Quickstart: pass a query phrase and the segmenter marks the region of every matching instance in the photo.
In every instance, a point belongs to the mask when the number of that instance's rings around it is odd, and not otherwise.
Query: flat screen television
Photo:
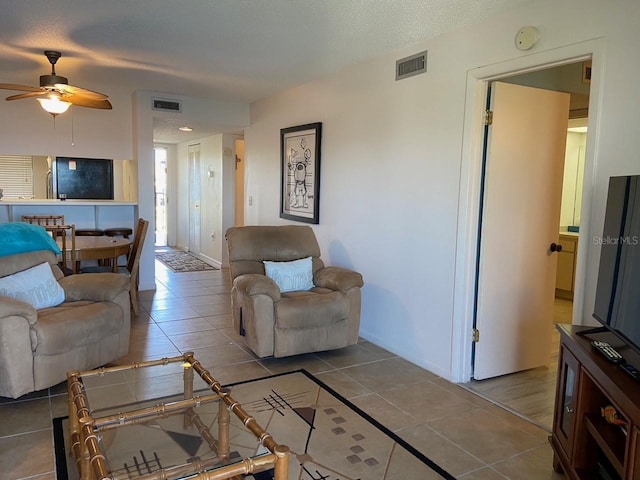
[[[593,317],[640,353],[640,175],[633,176],[619,176],[610,178],[602,237],[593,237],[602,245],[594,306]]]
[[[53,187],[56,198],[99,200],[114,200],[113,164],[113,160],[109,159],[77,158],[69,157],[56,157],[55,167],[53,171]]]

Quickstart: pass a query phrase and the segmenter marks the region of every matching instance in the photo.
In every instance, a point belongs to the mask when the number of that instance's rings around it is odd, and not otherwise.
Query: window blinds
[[[0,188],[3,189],[3,195],[6,199],[8,197],[15,198],[32,198],[34,194],[33,187],[33,164],[31,156],[20,156],[0,155]]]

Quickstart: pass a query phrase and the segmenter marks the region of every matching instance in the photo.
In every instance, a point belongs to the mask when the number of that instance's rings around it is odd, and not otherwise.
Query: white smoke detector
[[[531,49],[537,42],[539,38],[538,30],[534,27],[530,26],[527,26],[520,29],[516,35],[515,40],[516,47],[521,51],[525,51]]]

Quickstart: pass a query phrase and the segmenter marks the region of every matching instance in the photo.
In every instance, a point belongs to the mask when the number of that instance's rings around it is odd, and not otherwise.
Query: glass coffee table
[[[278,444],[208,371],[195,359],[191,351],[180,356],[88,371],[68,373],[69,418],[67,448],[75,460],[76,468],[80,479],[109,479],[168,480],[183,479],[204,480],[241,479],[244,475],[274,469],[273,480],[286,480],[288,476],[289,447]]]

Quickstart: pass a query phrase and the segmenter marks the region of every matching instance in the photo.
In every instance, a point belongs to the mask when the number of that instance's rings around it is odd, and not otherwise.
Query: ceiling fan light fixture
[[[71,105],[71,103],[60,99],[60,94],[52,93],[46,97],[37,99],[44,110],[51,114],[51,115],[55,117],[59,114],[66,112]]]
[[[35,98],[39,100],[42,108],[54,117],[68,110],[71,104],[87,108],[111,110],[112,106],[108,99],[108,95],[69,84],[67,78],[56,74],[55,65],[61,56],[61,52],[48,50],[44,52],[51,65],[51,75],[40,75],[40,87],[10,83],[0,83],[0,89],[13,90],[24,92],[6,97],[7,101],[17,100],[29,98]]]

